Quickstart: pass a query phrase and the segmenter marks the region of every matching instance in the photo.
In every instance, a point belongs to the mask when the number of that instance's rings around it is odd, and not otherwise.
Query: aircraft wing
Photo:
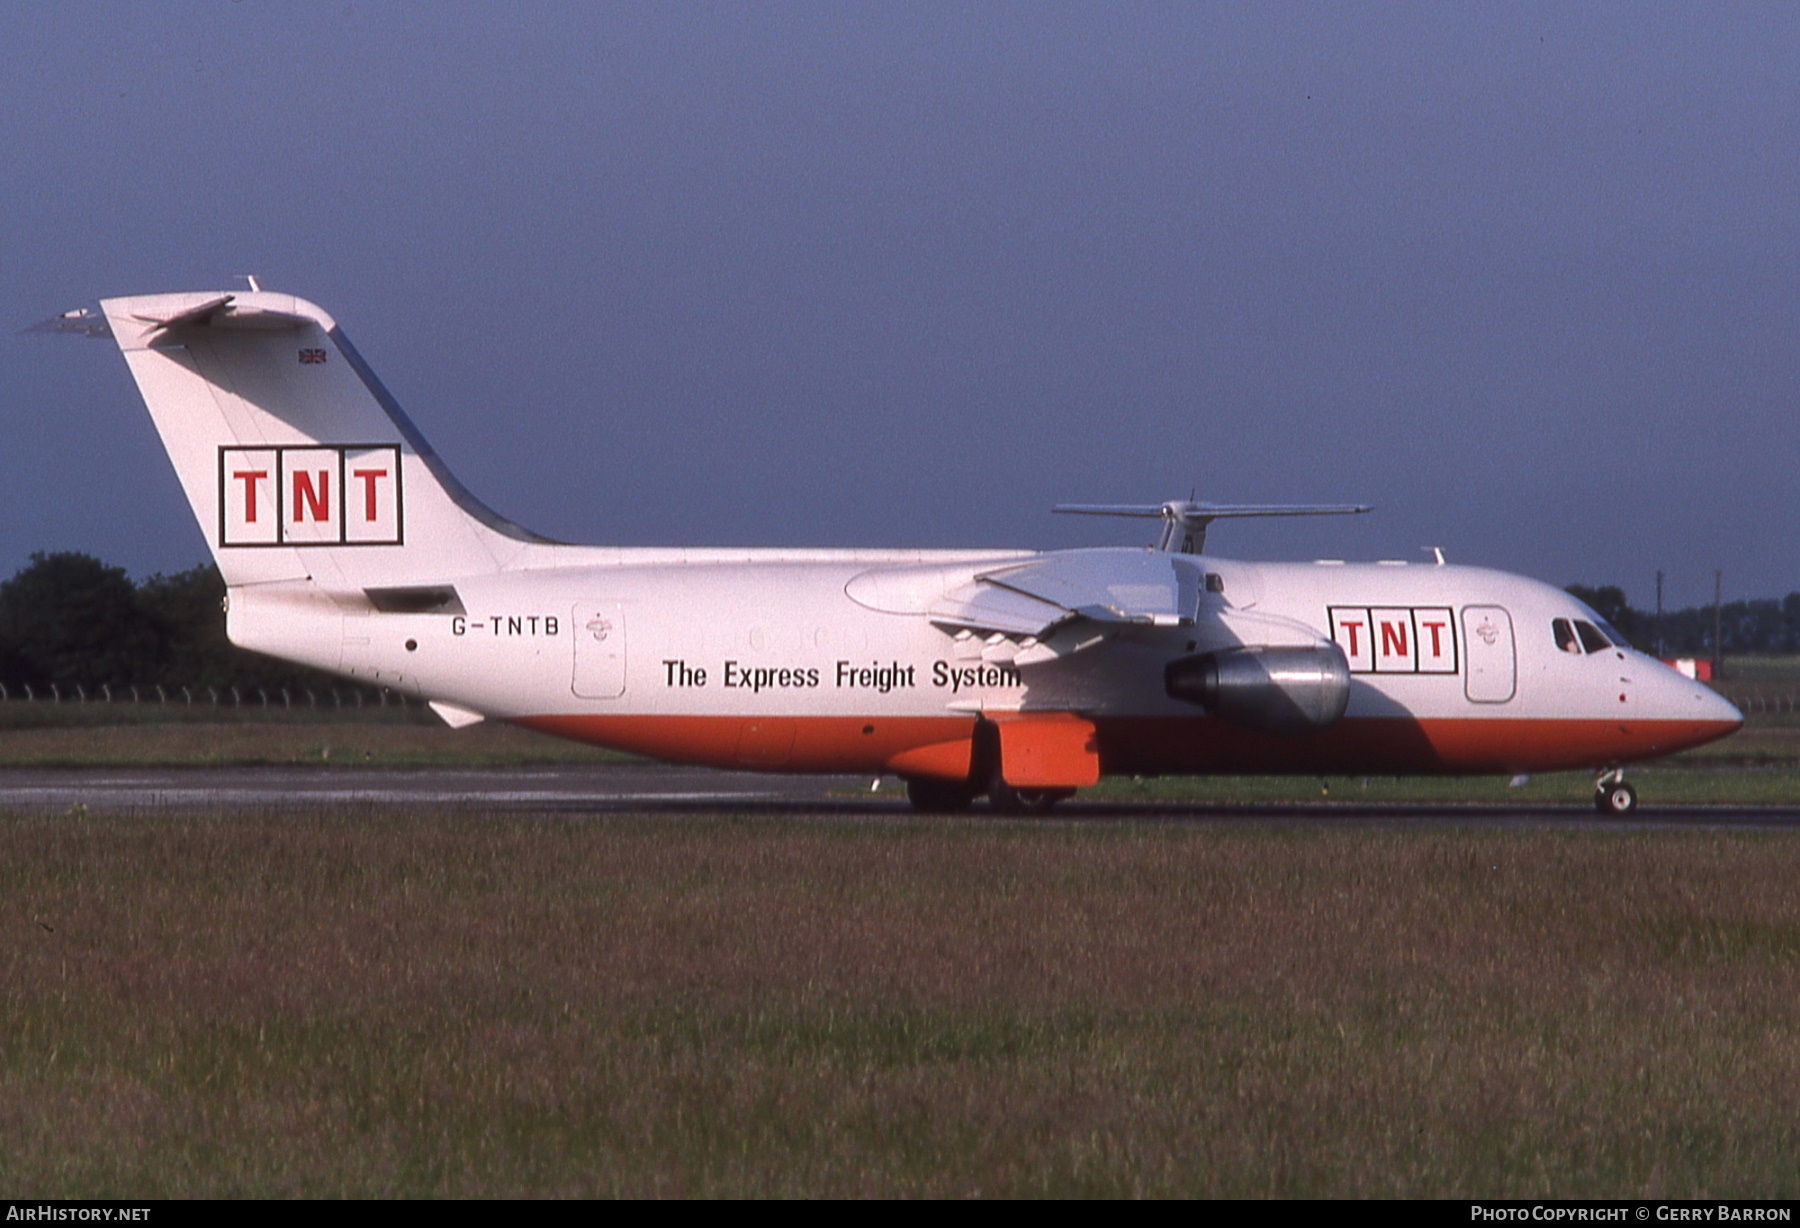
[[[1058,551],[1023,563],[1008,563],[977,574],[972,580],[944,594],[928,611],[930,619],[967,645],[980,637],[983,658],[1029,664],[1058,657],[1097,644],[1109,630],[1125,625],[1173,626],[1191,624],[1197,616],[1203,577],[1196,558],[1158,551],[1127,549]]]

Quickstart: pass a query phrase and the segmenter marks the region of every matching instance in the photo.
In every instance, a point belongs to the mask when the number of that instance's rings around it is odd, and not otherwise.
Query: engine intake
[[[1171,697],[1201,706],[1208,714],[1263,733],[1302,734],[1325,729],[1342,717],[1348,705],[1351,678],[1346,657],[1335,643],[1309,647],[1244,647],[1180,658],[1165,668],[1165,689]]]

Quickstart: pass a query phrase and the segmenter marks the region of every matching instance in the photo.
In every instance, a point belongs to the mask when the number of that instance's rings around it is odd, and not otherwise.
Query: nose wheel
[[[1639,804],[1636,790],[1624,780],[1622,770],[1615,769],[1601,775],[1596,782],[1595,807],[1600,814],[1621,817],[1633,813]]]

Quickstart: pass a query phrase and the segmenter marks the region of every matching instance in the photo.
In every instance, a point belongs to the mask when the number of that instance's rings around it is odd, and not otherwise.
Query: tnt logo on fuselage
[[[400,545],[403,540],[403,512],[399,447],[391,445],[250,447],[221,447],[219,451],[219,543],[227,547],[321,545]]]
[[[1352,673],[1404,673],[1455,674],[1458,668],[1456,642],[1452,609],[1445,607],[1354,607],[1328,606],[1332,637],[1343,650]]]

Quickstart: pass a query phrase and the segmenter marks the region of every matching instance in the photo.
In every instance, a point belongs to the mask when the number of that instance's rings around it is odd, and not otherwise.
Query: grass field
[[[1800,837],[1626,831],[1342,829],[1207,825],[479,818],[283,816],[0,819],[0,1184],[13,1197],[242,1195],[1123,1195],[1796,1196],[1800,1188]]]
[[[432,816],[359,811],[141,818],[0,816],[0,1160],[0,1188],[17,1197],[272,1195],[1115,1195],[1800,1196],[1800,836],[1600,830],[1274,826],[1256,818],[1258,802],[1584,802],[1592,783],[1582,774],[1531,779],[1113,779],[1091,795],[1244,803],[1237,819],[1201,825],[914,820]],[[450,732],[417,708],[352,711],[0,704],[0,766],[566,764],[611,757],[504,725]],[[1800,802],[1800,719],[1775,714],[1724,742],[1633,773],[1646,802]]]
[[[32,767],[321,765],[410,767],[456,765],[490,766],[618,761],[622,756],[494,721],[453,731],[423,708],[316,709],[271,707],[221,708],[179,705],[0,703],[0,767]]]

